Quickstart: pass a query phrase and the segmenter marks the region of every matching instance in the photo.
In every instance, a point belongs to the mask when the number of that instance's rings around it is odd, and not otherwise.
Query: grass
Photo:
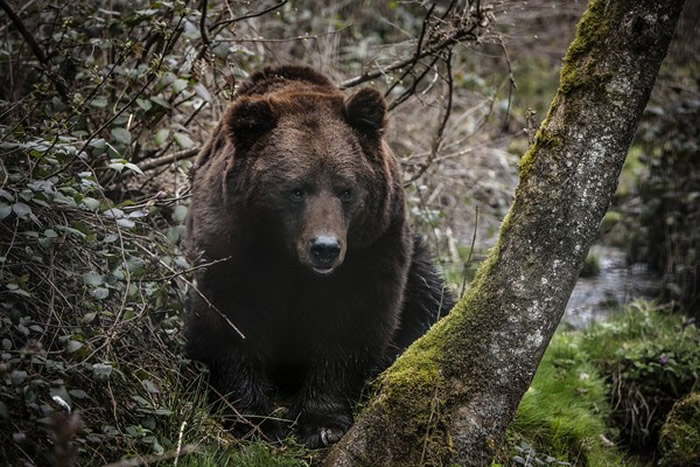
[[[190,454],[179,461],[177,466],[188,467],[217,467],[225,465],[245,467],[303,467],[312,465],[313,458],[317,456],[317,452],[308,450],[288,440],[284,446],[274,447],[262,442],[243,443],[232,449],[223,449],[212,446],[210,449]]]
[[[525,458],[529,455],[533,462],[535,457],[542,461],[554,459],[578,465],[621,465],[623,460],[621,455],[608,440],[611,436],[605,422],[606,417],[610,410],[606,397],[606,389],[604,381],[589,360],[587,355],[579,346],[579,336],[568,333],[558,333],[553,339],[546,352],[530,387],[524,396],[509,432],[512,458]]]

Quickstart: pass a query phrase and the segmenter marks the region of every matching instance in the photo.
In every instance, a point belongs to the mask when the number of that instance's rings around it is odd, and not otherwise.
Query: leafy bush
[[[160,452],[173,447],[178,438],[178,428],[185,420],[192,426],[203,405],[194,398],[186,402],[177,398],[189,384],[203,385],[199,377],[184,378],[181,354],[181,287],[175,282],[188,268],[187,260],[159,228],[172,220],[164,215],[175,201],[155,198],[116,203],[109,198],[94,169],[87,163],[82,171],[56,169],[79,153],[76,136],[49,141],[15,131],[11,140],[2,144],[10,153],[5,162],[7,181],[2,190],[2,269],[0,339],[2,343],[0,388],[2,421],[2,458],[43,463],[58,455],[51,439],[70,429],[67,420],[55,414],[77,410],[83,427],[74,439],[83,463],[105,462],[121,457],[121,452]],[[98,138],[83,152],[86,160],[97,159],[111,143]],[[131,170],[128,164],[113,160],[103,173]]]
[[[612,410],[610,415],[611,423],[619,428],[621,441],[639,452],[650,453],[656,449],[659,431],[674,402],[698,388],[700,379],[700,333],[692,321],[646,302],[637,302],[627,307],[625,313],[604,323],[598,324],[587,330],[580,345],[588,354],[609,385],[609,394]]]
[[[637,245],[632,245],[640,250],[636,254],[663,276],[665,299],[679,301],[689,313],[695,313],[696,318],[700,318],[700,271],[697,267],[700,263],[700,162],[698,141],[700,137],[700,99],[682,100],[674,97],[663,107],[652,107],[645,115],[638,139],[643,151],[641,159],[648,167],[648,171],[640,181],[639,191],[641,195],[642,207],[640,219],[643,229]]]

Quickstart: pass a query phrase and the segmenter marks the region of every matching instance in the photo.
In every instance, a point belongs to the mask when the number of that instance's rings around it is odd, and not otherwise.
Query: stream
[[[562,323],[569,328],[580,329],[593,322],[604,320],[612,314],[621,311],[623,305],[637,298],[652,298],[658,294],[659,278],[648,270],[645,264],[626,265],[624,250],[618,248],[598,245],[594,245],[589,252],[599,259],[600,273],[594,277],[579,278],[568,302]]]

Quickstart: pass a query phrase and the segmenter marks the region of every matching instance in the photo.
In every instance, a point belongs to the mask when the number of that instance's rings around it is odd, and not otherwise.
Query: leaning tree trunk
[[[473,286],[450,314],[407,350],[379,379],[378,390],[352,428],[325,459],[328,466],[381,465],[485,465],[492,456],[514,414],[563,313],[584,258],[615,191],[619,173],[673,33],[683,0],[592,0],[584,15],[564,60],[559,89],[531,147],[520,162],[520,181],[511,210],[502,224],[498,243],[481,267]]]

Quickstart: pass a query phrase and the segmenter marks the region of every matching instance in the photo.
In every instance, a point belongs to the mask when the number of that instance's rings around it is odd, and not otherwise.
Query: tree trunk
[[[379,379],[378,390],[352,428],[324,460],[327,466],[382,465],[486,465],[508,426],[563,313],[580,268],[615,191],[619,173],[673,33],[683,0],[592,0],[584,15],[564,60],[559,89],[531,147],[520,162],[520,180],[511,209],[502,224],[498,242],[479,271],[471,289],[450,314],[407,350]]]

